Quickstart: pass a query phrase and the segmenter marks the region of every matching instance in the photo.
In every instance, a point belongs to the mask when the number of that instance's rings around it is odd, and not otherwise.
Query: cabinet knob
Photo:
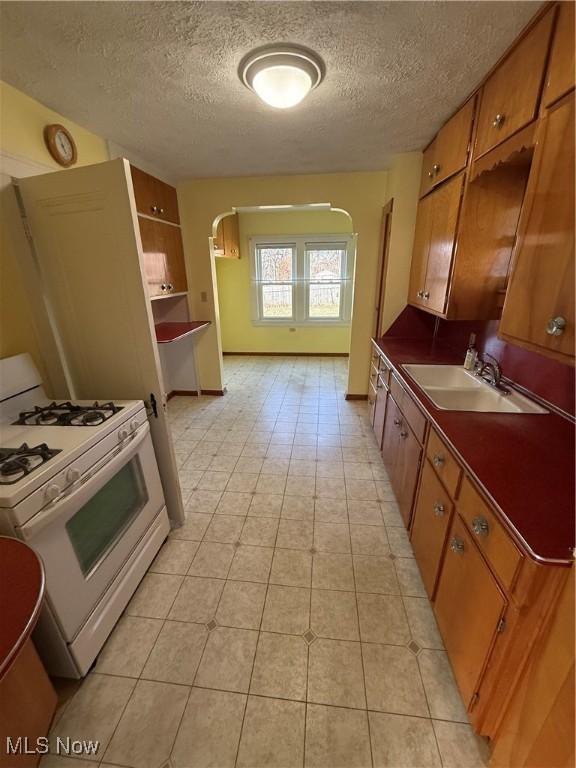
[[[159,208],[158,211],[160,214],[164,214],[165,210],[163,208]]]
[[[479,516],[474,518],[472,522],[472,526],[473,530],[476,535],[486,537],[489,533],[489,522],[483,517]]]
[[[444,516],[445,512],[445,507],[443,503],[439,502],[435,502],[433,506],[435,516],[440,517]]]
[[[427,300],[430,298],[430,294],[428,291],[424,291],[422,294],[422,298],[425,300]]]
[[[173,289],[173,284],[169,284],[171,283],[167,284],[167,290],[172,291]]]
[[[162,291],[166,291],[167,289],[167,285],[165,284],[161,284],[161,286],[160,286]]]
[[[436,468],[443,466],[445,462],[445,458],[444,455],[440,454],[435,454],[433,457],[433,463]]]
[[[549,320],[546,327],[546,331],[548,335],[555,336],[559,336],[563,334],[566,326],[566,320],[563,316],[559,316]]]
[[[505,115],[500,113],[498,113],[493,120],[492,124],[494,128],[499,128],[504,124],[505,120]]]
[[[463,540],[458,538],[459,537],[454,537],[450,544],[450,550],[456,554],[463,554],[465,550],[465,545]]]
[[[153,213],[157,213],[158,211],[158,207],[154,205],[152,205],[151,208],[151,212]]]
[[[394,419],[393,421],[394,425],[398,427],[401,426],[401,422],[402,423],[400,419]]]
[[[438,164],[434,164],[432,169],[434,173],[434,175],[437,175],[439,173],[440,169],[440,165]]]
[[[402,439],[406,439],[408,436],[408,432],[403,430],[400,432],[400,436]]]
[[[431,180],[434,176],[434,171],[432,170],[428,172],[428,176]]]

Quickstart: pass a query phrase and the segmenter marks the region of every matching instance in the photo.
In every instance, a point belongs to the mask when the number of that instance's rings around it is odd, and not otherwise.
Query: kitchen
[[[27,25],[18,3],[3,3],[2,284],[0,378],[0,502],[2,613],[9,618],[0,651],[0,698],[7,737],[41,738],[51,732],[50,754],[2,753],[0,765],[197,765],[568,766],[574,764],[574,3],[508,4],[340,3],[324,47],[310,36],[327,22],[321,7],[275,4],[276,20],[299,45],[277,45],[272,29],[261,35],[267,4],[176,4],[162,10],[177,32],[162,31],[167,52],[189,47],[177,31],[203,19],[235,31],[235,10],[259,32],[225,53],[234,67],[215,65],[245,133],[223,152],[221,144],[235,126],[219,125],[212,143],[199,98],[193,102],[202,152],[190,152],[182,123],[149,123],[156,145],[103,126],[107,119],[122,125],[121,98],[93,83],[92,47],[114,39],[105,68],[136,72],[117,28],[148,35],[155,4],[112,3],[109,20],[79,3],[34,5]],[[430,110],[445,82],[435,77],[434,59],[441,48],[455,89],[427,120],[414,106],[379,135],[361,131],[376,95],[360,89],[355,112],[342,95],[362,78],[330,48],[347,25],[359,51],[374,51],[358,32],[374,29],[381,56],[403,73],[390,81],[387,108],[400,104],[401,88],[416,87]],[[354,112],[356,140],[342,158],[321,135],[305,134],[299,116],[323,121],[333,104]],[[40,29],[50,30],[51,52],[62,67],[74,61],[80,70],[47,71],[32,49]],[[420,75],[378,37],[401,32],[415,42]],[[56,738],[99,741],[96,755],[56,751]],[[167,98],[181,99],[181,83],[157,76]],[[83,76],[86,90],[61,98],[60,86]],[[455,76],[474,44],[479,58]],[[38,707],[26,706],[25,688],[38,691]],[[294,74],[287,91],[274,69]],[[295,165],[290,142],[298,140],[302,156]],[[467,13],[486,35],[479,44]],[[273,130],[291,139],[281,148]]]

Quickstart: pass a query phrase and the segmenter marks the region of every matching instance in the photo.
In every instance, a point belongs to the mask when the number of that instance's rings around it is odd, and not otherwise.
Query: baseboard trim
[[[349,357],[349,353],[327,352],[248,352],[234,352],[228,351],[221,353],[225,356],[263,356],[270,357],[268,356],[289,357]]]
[[[347,393],[345,396],[345,400],[350,401],[364,401],[368,399],[368,395],[366,394],[357,394]]]
[[[224,396],[227,390],[226,386],[222,389],[202,389],[201,392],[202,395],[213,396]]]
[[[183,396],[198,397],[198,391],[194,390],[172,390],[166,397],[167,401],[171,399],[175,396]],[[200,392],[201,395],[214,396],[223,396],[226,392],[226,386],[222,389],[202,389]]]

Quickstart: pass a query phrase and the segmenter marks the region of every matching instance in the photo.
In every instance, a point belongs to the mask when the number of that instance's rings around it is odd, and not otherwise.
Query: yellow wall
[[[323,211],[283,211],[285,212],[239,213],[240,245],[240,259],[216,258],[216,265],[218,297],[220,312],[222,347],[224,352],[271,352],[348,353],[350,344],[350,326],[323,326],[309,327],[295,326],[293,330],[286,326],[275,327],[254,325],[252,321],[251,292],[251,270],[249,240],[253,236],[264,235],[349,234],[353,232],[353,224],[348,215],[341,212]]]
[[[43,129],[45,125],[56,122],[65,125],[71,132],[77,144],[78,154],[78,165],[86,165],[108,160],[108,153],[105,141],[0,80],[0,152],[2,156],[2,173],[14,173],[10,158],[26,163],[34,163],[40,165],[39,172],[62,169],[50,156],[43,142]],[[43,331],[34,323],[34,312],[19,261],[27,245],[19,222],[12,189],[2,185],[0,193],[0,358],[24,352],[29,352],[45,377],[46,371],[40,350],[39,334]]]

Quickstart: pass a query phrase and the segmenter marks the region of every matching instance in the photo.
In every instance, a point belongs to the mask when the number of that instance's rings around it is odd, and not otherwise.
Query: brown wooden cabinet
[[[187,284],[181,236],[179,227],[139,216],[140,231],[144,260],[144,265],[150,296],[154,297],[187,291]]]
[[[548,355],[564,362],[571,362],[574,358],[574,234],[575,214],[574,164],[575,160],[574,133],[574,91],[553,105],[541,119],[535,152],[513,256],[513,267],[499,331],[502,336],[511,342]]]
[[[375,436],[377,441],[378,447],[381,448],[382,443],[387,402],[387,390],[380,376],[377,377],[376,393],[375,398],[373,427]]]
[[[536,118],[547,59],[554,15],[554,9],[550,9],[528,32],[510,52],[488,79],[482,89],[474,154],[475,158],[484,154]]]
[[[409,303],[421,307],[423,306],[423,293],[426,281],[426,272],[430,242],[432,219],[433,195],[428,195],[419,201],[418,206],[412,258],[408,298]]]
[[[424,151],[421,187],[421,195],[425,194],[432,188],[465,168],[467,164],[472,131],[475,103],[475,97],[473,97],[443,126],[430,146]]]
[[[478,688],[483,668],[498,634],[499,623],[504,614],[507,602],[462,520],[455,514],[450,531],[448,546],[438,584],[434,608],[440,631],[465,705],[469,707]]]
[[[214,244],[215,255],[226,258],[240,258],[239,231],[239,218],[237,212],[221,218],[217,225],[217,232]]]
[[[547,74],[543,98],[544,105],[548,106],[564,95],[575,86],[575,39],[574,35],[575,21],[575,3],[571,0],[565,0],[559,4],[551,54]]]
[[[179,224],[179,214],[176,189],[162,181],[131,165],[131,172],[137,211],[142,214]]]

